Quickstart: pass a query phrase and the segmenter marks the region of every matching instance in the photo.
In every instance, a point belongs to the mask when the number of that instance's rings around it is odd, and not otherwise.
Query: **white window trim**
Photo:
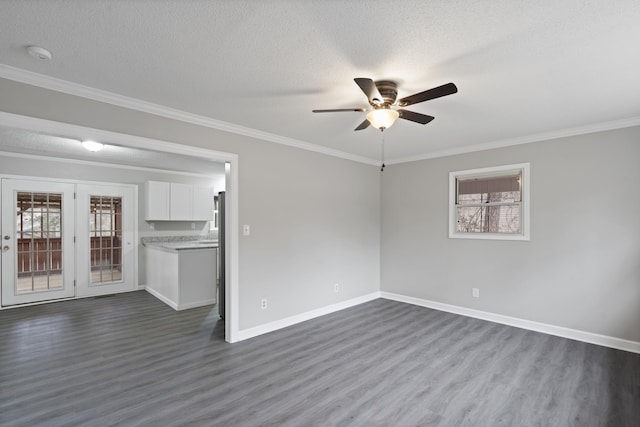
[[[449,238],[471,239],[494,240],[519,240],[526,241],[530,240],[530,163],[521,163],[516,164],[451,172],[449,174]],[[462,177],[466,178],[488,176],[494,176],[517,170],[522,170],[522,178],[521,197],[522,197],[521,208],[522,234],[481,233],[462,233],[456,232],[456,180]]]

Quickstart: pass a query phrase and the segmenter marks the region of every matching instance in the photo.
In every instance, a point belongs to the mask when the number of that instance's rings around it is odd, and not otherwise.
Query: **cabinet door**
[[[170,220],[170,187],[169,183],[165,182],[147,181],[145,184],[145,220],[149,221],[158,220]]]
[[[211,188],[203,187],[193,187],[193,220],[198,221],[211,221],[213,218],[213,192]]]
[[[170,183],[170,220],[192,220],[192,208],[193,186],[186,184]]]

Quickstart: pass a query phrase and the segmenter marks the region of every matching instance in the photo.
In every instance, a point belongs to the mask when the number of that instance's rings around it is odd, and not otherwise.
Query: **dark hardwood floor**
[[[477,426],[640,426],[640,355],[574,341],[387,300],[378,300],[233,345],[222,341],[223,326],[212,306],[176,312],[143,291],[109,297],[79,300],[1,311],[0,316],[0,426],[13,426]]]

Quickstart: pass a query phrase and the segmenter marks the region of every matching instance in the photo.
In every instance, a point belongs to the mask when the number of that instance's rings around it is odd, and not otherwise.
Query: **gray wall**
[[[240,330],[378,291],[380,263],[380,176],[376,167],[163,118],[6,80],[0,78],[0,111],[30,116],[238,154],[239,158],[239,222],[251,225],[251,236],[239,238]],[[269,309],[261,310],[259,301],[263,298],[269,299]],[[341,283],[341,292],[333,293],[333,283]]]
[[[382,244],[381,290],[408,296],[640,342],[640,192],[637,187],[640,182],[640,127],[636,127],[390,166],[384,173],[382,187]],[[504,241],[448,239],[448,172],[515,163],[531,162],[531,241]],[[480,287],[480,299],[472,298],[472,287]]]
[[[634,186],[640,181],[640,129],[632,128],[390,166],[383,173],[381,188],[379,168],[167,119],[0,79],[0,111],[15,113],[239,154],[239,224],[251,224],[252,235],[240,238],[240,330],[376,291],[386,291],[640,342],[640,211],[640,194]],[[452,171],[531,161],[532,221],[530,242],[447,239],[448,172]],[[260,298],[269,298],[269,310],[259,309]],[[480,287],[481,299],[471,298],[471,287]],[[340,294],[333,293],[334,282],[343,285]],[[88,173],[86,179],[101,179]]]
[[[83,164],[6,156],[0,154],[0,176],[13,175],[65,179],[81,181],[86,180],[125,184],[135,184],[138,188],[138,237],[170,235],[201,235],[209,233],[209,223],[203,221],[195,222],[196,230],[191,229],[191,222],[180,222],[172,221],[154,222],[155,229],[151,229],[149,225],[144,219],[144,181],[152,180],[182,183],[210,187],[220,186],[224,181],[224,176],[214,176],[210,178],[189,176],[182,174],[175,174],[162,172],[115,168],[106,166],[87,165]],[[138,265],[138,285],[142,286],[146,284],[145,257],[145,248],[139,245],[138,252],[139,256]]]

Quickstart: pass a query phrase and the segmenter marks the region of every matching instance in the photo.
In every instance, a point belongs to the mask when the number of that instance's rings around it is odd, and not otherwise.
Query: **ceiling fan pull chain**
[[[381,129],[382,138],[381,151],[381,172],[383,172],[385,167],[384,158],[385,153],[384,152],[384,144],[385,142],[384,129]]]

